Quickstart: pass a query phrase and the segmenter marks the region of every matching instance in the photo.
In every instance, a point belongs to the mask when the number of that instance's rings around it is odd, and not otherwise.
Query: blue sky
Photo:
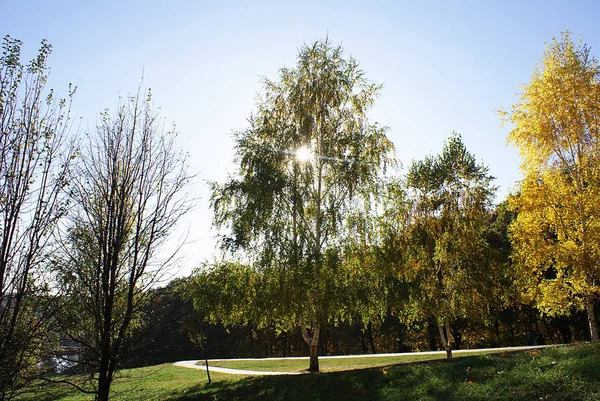
[[[136,90],[143,70],[145,87],[150,87],[167,125],[176,122],[181,146],[190,151],[191,169],[199,174],[197,182],[198,208],[179,225],[190,232],[185,261],[176,274],[188,274],[202,260],[211,259],[215,249],[205,180],[223,180],[232,169],[233,147],[231,132],[245,127],[261,88],[260,77],[277,78],[278,68],[293,66],[299,47],[329,35],[332,42],[342,44],[346,54],[356,58],[370,80],[383,84],[383,90],[370,115],[371,119],[390,128],[389,137],[396,145],[398,157],[405,166],[426,155],[439,152],[445,139],[454,131],[461,133],[467,148],[497,176],[498,200],[502,200],[520,177],[518,167],[520,162],[516,150],[505,145],[509,127],[502,127],[494,110],[514,104],[521,83],[527,83],[544,50],[544,43],[569,28],[575,37],[582,36],[594,54],[600,54],[599,6],[596,2],[516,1],[201,1],[106,0],[102,1],[0,0],[0,33],[23,40],[25,58],[32,58],[44,37],[53,45],[50,85],[60,94],[66,94],[68,82],[78,86],[72,114],[80,118],[82,131],[92,130],[100,110],[116,107],[119,96]]]

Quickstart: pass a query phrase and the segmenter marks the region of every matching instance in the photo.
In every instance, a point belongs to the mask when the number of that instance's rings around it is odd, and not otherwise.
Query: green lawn
[[[126,371],[125,376],[114,384],[115,400],[143,401],[152,400],[189,401],[202,400],[303,400],[537,400],[600,400],[600,345],[581,344],[531,352],[526,351],[507,356],[497,355],[464,356],[450,363],[443,361],[431,361],[355,370],[294,376],[247,377],[212,373],[213,384],[207,385],[205,371],[163,365]],[[48,401],[53,400],[66,401],[92,400],[92,398],[54,385],[47,385],[38,388],[48,392],[44,397],[41,393],[22,399]]]
[[[186,393],[193,389],[201,392],[207,382],[206,372],[187,368],[175,367],[170,364],[164,364],[155,366],[121,371],[112,387],[114,391],[113,400],[181,400],[181,395]],[[48,383],[41,383],[33,389],[34,393],[22,395],[18,400],[45,401],[93,401],[93,396],[84,394],[68,386]],[[210,373],[214,384],[225,380],[238,379],[234,376],[216,373]]]
[[[381,357],[371,356],[364,358],[319,358],[319,364],[321,372],[329,372],[353,370],[385,366],[406,363],[445,359],[445,354],[431,355],[426,355],[415,353],[410,355]],[[241,360],[222,360],[209,362],[209,366],[248,370],[261,371],[298,372],[306,370],[309,364],[308,358],[299,359],[274,360],[263,359]],[[457,354],[453,356],[456,358],[475,355]],[[204,361],[198,363],[204,366]]]

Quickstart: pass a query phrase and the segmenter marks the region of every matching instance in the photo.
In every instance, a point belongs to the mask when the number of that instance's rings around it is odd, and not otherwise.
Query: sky
[[[590,46],[593,54],[600,55],[600,3],[580,1],[339,1],[200,1],[106,0],[100,1],[0,0],[0,34],[23,40],[23,59],[33,58],[43,38],[52,44],[50,87],[65,97],[69,82],[77,86],[72,112],[76,129],[92,132],[102,110],[117,108],[119,97],[136,91],[143,75],[143,86],[150,89],[167,128],[175,122],[180,146],[189,152],[191,172],[198,174],[193,187],[198,200],[195,210],[183,218],[174,237],[187,236],[181,263],[172,270],[174,275],[187,275],[202,263],[219,256],[211,223],[208,181],[224,181],[235,170],[232,133],[247,127],[265,78],[277,80],[280,67],[294,67],[300,47],[326,37],[344,48],[344,55],[356,57],[367,78],[384,86],[369,116],[371,121],[389,127],[388,137],[394,142],[399,159],[406,169],[412,161],[441,151],[444,141],[455,131],[461,134],[468,150],[496,176],[497,201],[502,201],[520,179],[518,151],[505,143],[510,126],[503,126],[495,110],[516,103],[521,84],[526,84],[543,54],[545,43],[567,29]]]

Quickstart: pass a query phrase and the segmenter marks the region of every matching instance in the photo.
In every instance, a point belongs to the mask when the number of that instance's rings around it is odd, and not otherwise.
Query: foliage
[[[213,183],[212,203],[215,213],[215,225],[226,230],[222,238],[223,247],[247,259],[250,266],[261,274],[260,284],[270,291],[268,308],[260,309],[264,316],[259,322],[270,320],[287,328],[300,325],[312,350],[316,350],[320,326],[327,321],[350,318],[348,311],[355,303],[347,297],[355,279],[351,277],[355,270],[344,262],[343,241],[349,225],[347,218],[369,208],[380,186],[382,170],[391,162],[390,155],[394,147],[385,135],[385,129],[369,123],[366,115],[380,87],[368,81],[353,58],[344,59],[341,47],[333,47],[326,39],[300,49],[297,66],[292,69],[282,68],[278,81],[264,80],[264,93],[249,128],[236,134],[236,152],[239,171],[224,184]],[[312,335],[306,330],[312,328]]]
[[[56,336],[52,332],[51,316],[56,306],[54,299],[60,293],[51,287],[51,281],[45,271],[47,256],[54,249],[56,228],[67,207],[65,195],[70,178],[70,163],[75,156],[74,139],[69,133],[69,117],[70,101],[75,89],[69,88],[69,99],[57,99],[52,91],[45,90],[49,69],[47,62],[52,47],[44,39],[35,58],[25,66],[21,61],[21,41],[6,35],[3,41],[0,59],[0,315],[0,400],[9,399],[24,386],[53,366],[50,358],[56,346]]]
[[[201,272],[196,272],[193,280],[187,285],[187,295],[192,301],[197,310],[206,311],[208,320],[212,323],[220,322],[227,326],[253,321],[259,323],[263,314],[257,311],[261,309],[258,305],[259,301],[257,291],[261,286],[256,282],[262,278],[256,271],[244,264],[232,262],[224,262],[210,266],[205,266]]]
[[[523,162],[521,167],[524,177],[518,194],[511,198],[511,207],[519,213],[511,229],[517,273],[526,299],[535,301],[538,308],[549,315],[565,314],[571,307],[587,309],[591,336],[594,341],[598,341],[598,328],[594,308],[600,288],[598,281],[600,270],[600,210],[598,202],[600,191],[600,133],[598,123],[600,112],[600,69],[589,48],[580,41],[575,44],[567,31],[560,40],[554,38],[548,43],[544,54],[528,85],[524,86],[518,103],[508,112],[503,112],[505,120],[515,124],[507,139],[519,149]]]
[[[468,152],[459,135],[452,135],[439,156],[430,156],[421,161],[414,162],[407,175],[407,184],[413,200],[412,223],[408,231],[408,263],[401,268],[413,287],[411,293],[412,303],[422,315],[435,317],[440,329],[440,337],[451,358],[451,347],[450,324],[456,319],[478,314],[485,302],[489,292],[493,290],[493,276],[489,267],[486,234],[489,210],[495,189],[491,184],[492,179],[487,168],[477,163],[473,155]],[[447,330],[444,334],[442,326]]]

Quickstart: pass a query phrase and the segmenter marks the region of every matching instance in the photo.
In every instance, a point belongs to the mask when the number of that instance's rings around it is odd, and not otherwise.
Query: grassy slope
[[[113,388],[118,392],[114,400],[160,400],[183,401],[210,400],[438,400],[580,400],[600,400],[600,345],[579,345],[532,352],[523,352],[510,356],[490,355],[458,358],[451,363],[436,361],[350,371],[279,377],[251,377],[211,374],[214,383],[206,385],[206,375],[204,371],[162,365],[158,367],[138,369],[126,372],[132,377],[120,379]],[[51,394],[44,398],[39,395],[29,399],[70,401],[92,399],[59,390],[53,385]]]

